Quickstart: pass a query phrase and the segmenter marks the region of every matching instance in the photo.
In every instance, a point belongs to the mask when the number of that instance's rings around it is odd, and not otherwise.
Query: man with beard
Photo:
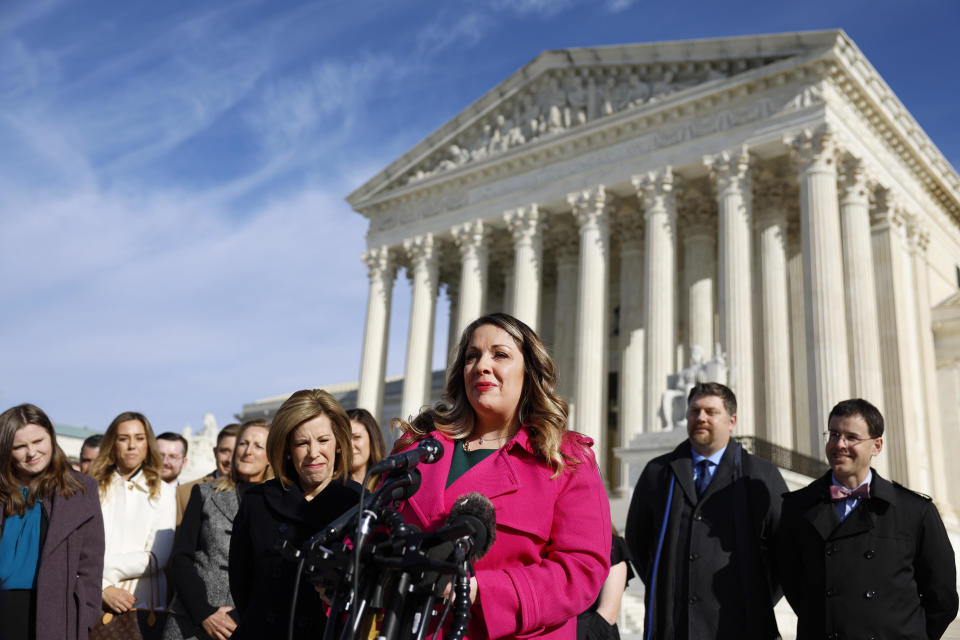
[[[177,486],[179,478],[187,459],[188,442],[182,435],[171,432],[163,432],[156,437],[158,449],[162,459],[160,474],[163,481],[173,486]]]
[[[865,399],[852,399],[839,402],[830,412],[824,446],[830,470],[806,487],[788,494],[784,500],[782,525],[777,544],[777,558],[786,597],[798,616],[797,639],[896,638],[923,640],[940,638],[958,611],[955,556],[940,515],[930,498],[882,478],[871,466],[872,458],[883,451],[884,420],[879,410]]]
[[[645,639],[701,640],[706,638],[771,640],[780,637],[772,608],[780,597],[778,580],[773,570],[773,538],[778,527],[782,494],[788,489],[775,465],[750,455],[731,436],[737,421],[735,394],[720,383],[696,383],[688,395],[687,426],[688,438],[673,451],[650,461],[643,470],[634,492],[626,524],[626,538],[646,590]]]

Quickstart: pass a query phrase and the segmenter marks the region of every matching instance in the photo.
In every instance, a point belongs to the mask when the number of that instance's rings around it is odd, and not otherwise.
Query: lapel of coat
[[[840,523],[835,506],[831,501],[829,495],[829,487],[831,483],[831,471],[827,471],[824,475],[809,485],[809,504],[804,510],[803,515],[811,524],[824,541],[828,539]]]
[[[516,447],[524,447],[519,442],[519,435],[515,440],[480,462],[474,467],[451,484],[446,490],[448,495],[445,496],[445,511],[452,507],[454,501],[463,494],[475,491],[482,494],[491,500],[506,494],[516,492],[521,485],[512,459],[511,450]]]
[[[871,497],[861,502],[834,531],[834,537],[843,537],[857,535],[873,529],[877,523],[877,510],[880,502],[885,502],[893,506],[895,502],[895,492],[891,483],[878,475],[874,470],[870,490]]]
[[[675,448],[670,465],[679,485],[686,496],[690,504],[697,504],[698,498],[693,482],[693,468],[690,444],[688,440],[685,440]]]
[[[438,461],[425,468],[421,468],[421,485],[419,490],[408,499],[407,503],[417,516],[421,522],[428,526],[445,513],[444,506],[444,497],[446,481],[449,473],[453,455],[453,447],[459,446],[459,442],[449,439],[443,432],[435,431],[428,435],[438,440],[443,448],[443,455]]]
[[[41,498],[42,508],[46,511],[48,519],[48,527],[41,555],[41,559],[46,557],[75,530],[94,515],[88,510],[80,509],[81,504],[78,499],[68,499],[58,495],[52,499],[46,498]]]
[[[236,488],[224,491],[211,490],[210,500],[228,521],[232,523],[239,508],[239,501]]]

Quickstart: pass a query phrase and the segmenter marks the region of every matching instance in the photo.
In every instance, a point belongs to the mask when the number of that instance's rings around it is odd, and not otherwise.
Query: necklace
[[[502,435],[504,436],[486,438],[480,437],[478,440],[478,446],[483,445],[485,441],[501,441],[506,439],[510,437],[509,433],[508,435]],[[462,448],[465,452],[469,452],[468,443],[468,438],[462,439]]]

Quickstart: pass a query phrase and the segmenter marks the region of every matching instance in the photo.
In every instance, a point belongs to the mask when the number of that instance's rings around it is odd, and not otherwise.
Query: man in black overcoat
[[[871,466],[871,459],[882,451],[884,424],[879,410],[864,399],[852,399],[838,403],[829,415],[825,449],[831,470],[803,489],[788,494],[784,500],[781,531],[776,544],[778,566],[787,599],[798,616],[797,639],[891,638],[924,640],[940,638],[958,611],[955,556],[942,521],[931,499],[882,478]]]
[[[626,537],[646,590],[646,614],[644,638],[691,640],[709,639],[767,640],[779,637],[772,607],[780,597],[778,580],[773,572],[773,540],[779,521],[781,498],[788,488],[775,465],[748,454],[731,436],[737,420],[736,399],[731,389],[715,382],[695,385],[688,397],[687,426],[689,438],[672,452],[651,460],[643,471],[634,492],[627,520]]]

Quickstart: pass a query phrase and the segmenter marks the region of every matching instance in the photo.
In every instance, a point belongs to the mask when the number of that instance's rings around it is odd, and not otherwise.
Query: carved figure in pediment
[[[616,83],[615,77],[609,74],[603,81],[602,85],[598,90],[600,105],[600,111],[601,115],[611,115],[615,110],[615,105],[613,101],[613,95]]]
[[[588,118],[588,110],[589,94],[585,86],[584,78],[575,75],[570,78],[567,93],[567,100],[568,104],[565,115],[565,123],[567,127],[586,123]]]
[[[630,106],[637,106],[647,101],[651,95],[651,89],[649,85],[641,80],[636,74],[631,73],[629,77],[629,81],[627,97],[627,104]]]
[[[524,137],[529,140],[535,139],[540,133],[539,121],[540,113],[540,107],[535,101],[532,95],[528,94],[523,96],[522,102],[520,122],[522,123],[522,129]]]
[[[555,77],[550,77],[543,92],[540,97],[539,104],[540,110],[539,125],[538,129],[542,133],[554,133],[564,129],[563,110],[567,106],[565,93],[560,86],[559,80]]]

